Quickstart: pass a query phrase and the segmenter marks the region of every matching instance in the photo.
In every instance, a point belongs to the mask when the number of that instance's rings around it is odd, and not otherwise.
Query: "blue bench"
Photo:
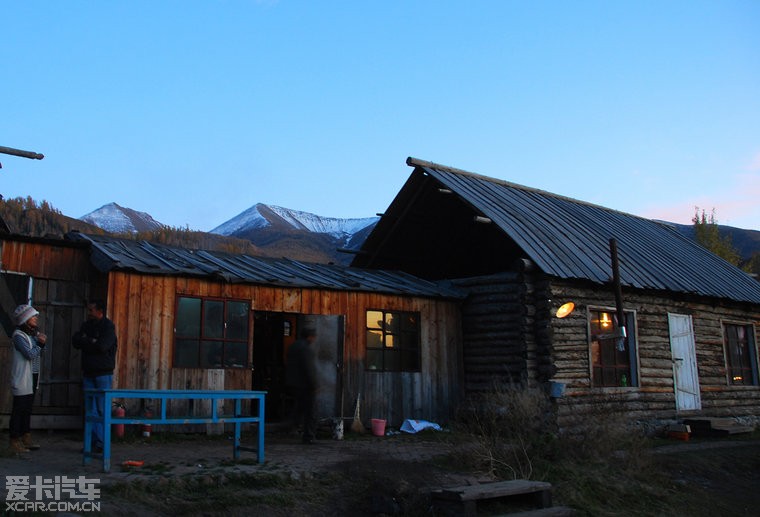
[[[215,424],[234,423],[233,459],[239,459],[241,450],[256,452],[258,463],[264,463],[264,425],[265,391],[223,390],[164,390],[124,389],[89,389],[84,391],[85,414],[84,431],[83,465],[89,464],[92,455],[92,426],[96,423],[102,423],[104,427],[104,436],[102,456],[104,472],[110,472],[111,439],[112,424]],[[153,401],[160,401],[160,410],[156,411],[153,416],[132,416],[116,417],[111,414],[112,403],[118,399],[145,399]],[[167,400],[211,400],[211,414],[207,416],[174,417],[167,415]],[[241,427],[242,423],[258,423],[257,447],[253,449],[240,446]],[[234,413],[230,415],[217,415],[219,400],[234,400]],[[105,411],[102,417],[92,413],[93,401],[98,397],[103,397]],[[242,400],[257,401],[257,412],[251,406],[251,413],[259,416],[244,416],[242,410]]]

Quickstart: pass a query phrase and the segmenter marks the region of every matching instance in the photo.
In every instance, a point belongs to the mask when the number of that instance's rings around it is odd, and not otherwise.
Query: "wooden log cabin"
[[[447,423],[461,395],[461,333],[458,310],[463,293],[448,283],[420,279],[406,273],[360,269],[168,247],[146,242],[72,233],[64,240],[2,236],[3,316],[7,322],[15,304],[30,301],[42,312],[42,326],[49,336],[42,367],[42,396],[36,399],[33,427],[81,427],[80,356],[70,345],[70,337],[85,317],[85,300],[100,298],[107,302],[107,315],[115,323],[119,346],[113,387],[141,389],[250,389],[267,391],[267,421],[286,419],[290,401],[283,381],[287,349],[303,326],[316,327],[319,380],[318,415],[323,418],[351,417],[358,397],[364,421],[379,417],[398,427],[407,417]],[[10,408],[10,397],[4,387],[0,413],[6,427]],[[7,364],[9,341],[6,335],[0,345],[0,362]],[[192,414],[205,408],[169,407],[173,414]],[[128,414],[145,411],[146,407],[127,407]],[[8,387],[6,370],[0,380]]]
[[[602,413],[655,428],[687,416],[732,417],[746,425],[756,425],[760,419],[760,381],[758,377],[757,327],[760,322],[760,282],[681,235],[670,225],[539,190],[412,158],[406,161],[414,170],[361,248],[352,265],[356,267],[399,270],[430,280],[448,280],[469,294],[462,306],[463,386],[466,394],[480,393],[499,383],[543,387],[553,397],[558,425],[570,428],[574,419],[594,418]]]

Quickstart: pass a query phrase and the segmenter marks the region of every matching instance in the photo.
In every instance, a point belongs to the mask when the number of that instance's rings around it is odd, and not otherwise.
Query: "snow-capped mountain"
[[[321,216],[306,212],[259,203],[208,232],[219,239],[233,238],[250,242],[263,256],[284,257],[313,262],[326,263],[330,262],[348,264],[353,256],[337,250],[344,249],[355,250],[359,248],[380,217],[344,219]],[[123,207],[112,202],[79,218],[110,233],[131,233],[156,230],[167,227],[152,218],[149,214]]]
[[[128,208],[122,207],[115,203],[109,203],[79,218],[80,220],[96,226],[108,232],[115,233],[132,233],[157,230],[165,227],[166,225],[160,223],[144,212],[139,212]]]
[[[283,231],[296,230],[319,234],[326,234],[337,240],[344,246],[351,246],[352,237],[363,230],[374,225],[380,218],[376,217],[345,219],[321,216],[310,213],[262,203],[258,203],[210,231],[221,235],[242,237],[250,234],[253,230],[266,229]]]
[[[347,264],[351,261],[352,256],[338,250],[343,249],[355,250],[359,248],[368,234],[379,219],[378,217],[345,219],[321,216],[306,212],[259,203],[213,229],[211,233],[248,240],[271,256],[281,256],[315,262],[331,262]]]

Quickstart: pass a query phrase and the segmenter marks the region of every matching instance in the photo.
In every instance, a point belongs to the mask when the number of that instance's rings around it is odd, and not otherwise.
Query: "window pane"
[[[204,318],[203,337],[210,338],[224,338],[224,302],[220,301],[213,301],[207,300],[204,304]]]
[[[614,365],[616,356],[615,351],[615,346],[613,341],[605,339],[600,342],[602,355],[601,353],[602,365]]]
[[[384,357],[384,365],[386,371],[401,371],[401,355],[398,351],[392,350],[386,350]]]
[[[373,349],[375,350],[367,350],[367,363],[366,368],[370,370],[376,370],[380,371],[383,370],[383,350]]]
[[[208,368],[222,368],[222,342],[218,341],[202,341],[200,345],[200,355],[201,367]]]
[[[385,326],[384,328],[386,332],[395,334],[399,332],[400,326],[400,319],[398,315],[393,313],[386,313],[385,318]]]
[[[401,319],[401,329],[405,331],[418,331],[418,319],[416,314],[406,313]]]
[[[174,367],[184,367],[195,368],[199,366],[198,354],[199,348],[199,344],[198,340],[188,339],[177,339],[175,347],[174,362]]]
[[[227,331],[226,338],[232,340],[247,340],[248,335],[249,309],[248,303],[242,302],[229,302],[227,305]]]
[[[376,330],[367,330],[367,348],[382,348],[383,344],[382,337],[382,331]]]
[[[395,337],[397,336],[391,335],[386,335],[385,338],[385,346],[388,348],[393,348],[395,345]]]
[[[592,365],[601,365],[601,349],[600,344],[598,340],[594,340],[591,344],[591,351]]]
[[[397,337],[397,346],[403,349],[413,348],[417,348],[418,344],[418,333],[405,332],[398,336]]]
[[[383,328],[383,315],[381,311],[367,311],[366,316],[366,324],[367,328]]]
[[[181,297],[178,302],[178,307],[176,319],[176,332],[177,336],[190,337],[200,337],[200,331],[201,299]]]
[[[227,343],[224,348],[224,363],[226,367],[247,367],[247,345],[244,343]]]

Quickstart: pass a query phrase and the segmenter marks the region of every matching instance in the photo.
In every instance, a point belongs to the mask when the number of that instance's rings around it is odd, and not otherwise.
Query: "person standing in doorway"
[[[98,299],[87,303],[87,318],[78,332],[73,335],[72,344],[74,348],[81,350],[81,365],[83,377],[82,389],[111,389],[116,360],[117,342],[115,327],[112,321],[105,317],[105,304]],[[102,450],[103,444],[104,429],[102,423],[95,423],[93,427],[93,442],[95,450]],[[90,413],[101,417],[105,414],[104,396],[94,398],[92,407],[86,408]]]
[[[35,389],[35,382],[32,365],[33,361],[39,357],[46,343],[46,336],[38,330],[38,318],[39,312],[29,304],[20,305],[14,310],[13,317],[16,328],[12,335],[13,353],[11,369],[11,389],[13,400],[9,425],[10,437],[10,450],[15,453],[21,453],[39,449],[39,446],[33,443],[31,437],[31,418]]]
[[[314,417],[314,407],[317,386],[315,356],[312,346],[316,338],[316,330],[312,328],[306,328],[301,331],[299,338],[288,349],[286,368],[286,382],[292,391],[295,399],[294,418],[296,425],[302,426],[302,442],[309,444],[314,444],[316,435],[316,423]]]

